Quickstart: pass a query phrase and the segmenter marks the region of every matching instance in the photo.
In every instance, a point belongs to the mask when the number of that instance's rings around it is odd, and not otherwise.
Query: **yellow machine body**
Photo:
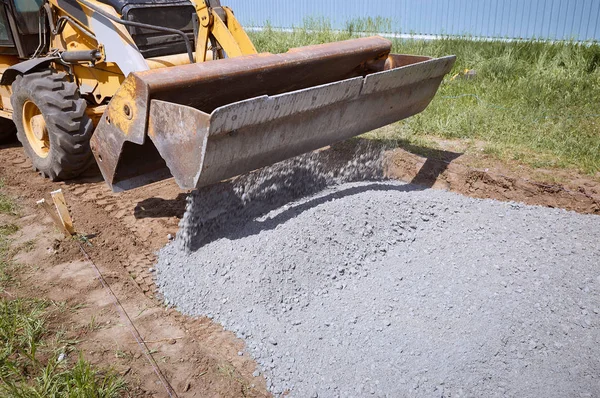
[[[173,176],[182,189],[191,189],[210,184],[355,136],[413,115],[425,109],[435,94],[445,74],[449,73],[456,59],[452,56],[438,59],[392,54],[390,42],[380,36],[294,49],[284,54],[259,54],[232,11],[215,0],[190,0],[196,15],[194,36],[186,39],[187,52],[154,57],[143,57],[123,18],[114,7],[96,0],[49,0],[43,6],[50,19],[49,67],[69,73],[88,103],[86,111],[96,126],[91,141],[91,149],[106,181],[114,189],[128,189]],[[0,116],[10,117],[13,111],[10,101],[11,85],[0,85]],[[24,61],[14,55],[0,57],[0,73]],[[92,60],[68,60],[86,52],[94,55]],[[140,25],[132,27],[141,31],[152,31]]]

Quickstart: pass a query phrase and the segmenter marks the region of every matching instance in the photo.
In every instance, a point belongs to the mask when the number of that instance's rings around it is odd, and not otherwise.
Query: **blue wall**
[[[344,29],[347,22],[358,18],[381,17],[389,19],[391,26],[388,33],[427,35],[471,35],[479,37],[506,38],[541,38],[555,40],[600,40],[600,0],[221,0],[222,4],[231,7],[244,26],[261,26],[268,20],[273,27],[286,28],[303,25],[304,17],[322,17],[330,21],[334,29]]]

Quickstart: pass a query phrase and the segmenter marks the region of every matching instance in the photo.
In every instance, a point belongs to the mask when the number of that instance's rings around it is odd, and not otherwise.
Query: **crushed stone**
[[[167,303],[190,315],[213,318],[246,342],[246,352],[260,364],[253,376],[265,375],[270,390],[275,396],[313,397],[439,397],[488,396],[531,397],[600,396],[600,217],[519,204],[475,199],[392,181],[383,181],[381,153],[365,151],[334,169],[315,153],[191,195],[180,233],[175,240],[160,251],[156,281]]]

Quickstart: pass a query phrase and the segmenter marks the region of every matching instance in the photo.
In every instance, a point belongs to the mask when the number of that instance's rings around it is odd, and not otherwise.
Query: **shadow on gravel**
[[[256,235],[264,231],[275,229],[279,225],[288,221],[296,217],[306,211],[330,201],[355,195],[366,192],[381,191],[411,192],[426,189],[425,187],[418,186],[410,184],[400,185],[391,185],[381,181],[379,182],[375,181],[368,184],[333,192],[324,196],[319,196],[297,205],[291,204],[284,210],[273,217],[264,220],[259,220],[249,217],[243,225],[236,223],[226,224],[217,232],[212,234],[209,240],[199,241],[196,245],[192,246],[192,250],[197,250],[203,245],[215,240],[222,238],[227,238],[232,240],[241,239],[252,235]],[[238,228],[238,226],[243,226],[243,228]]]
[[[361,181],[374,181],[384,179],[383,152],[378,146],[368,143],[356,146],[338,146],[334,149],[306,154],[219,184],[199,189],[190,195],[177,239],[185,250],[194,251],[202,246],[222,237],[234,237],[246,224],[299,199],[319,192],[328,187],[342,182]]]
[[[292,205],[295,201],[315,194],[329,187],[348,182],[384,181],[387,167],[384,152],[407,145],[396,140],[374,140],[359,138],[334,145],[324,150],[303,155],[230,180],[197,190],[189,195],[182,193],[170,200],[154,197],[147,198],[137,203],[134,212],[136,218],[182,217],[181,227],[176,240],[186,251],[196,251],[202,246],[220,238],[238,239],[244,236],[239,232],[243,229],[257,234],[266,229],[271,229],[304,211],[327,201],[369,190],[397,190],[404,191],[430,188],[449,163],[462,154],[410,146],[411,152],[427,152],[427,160],[411,183],[417,185],[396,186],[375,183],[329,194],[309,201],[297,206]],[[286,206],[290,206],[269,220],[261,221],[257,220],[272,211]]]
[[[427,187],[412,185],[393,185],[382,183],[385,178],[384,148],[380,144],[365,140],[364,142],[355,142],[342,148],[338,147],[323,151],[304,155],[229,181],[198,190],[188,197],[187,207],[178,236],[178,242],[186,251],[195,251],[207,244],[221,238],[238,239],[272,229],[309,209],[332,200],[373,190],[400,191],[404,192],[422,189]],[[329,187],[349,182],[373,182],[364,185],[330,193],[309,200],[300,204],[293,203],[302,198],[313,195]],[[279,213],[265,220],[260,218],[277,209],[282,209]]]

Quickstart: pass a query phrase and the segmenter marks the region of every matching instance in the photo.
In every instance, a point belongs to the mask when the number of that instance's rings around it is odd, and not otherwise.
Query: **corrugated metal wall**
[[[268,20],[273,27],[284,28],[302,26],[305,18],[309,17],[324,18],[329,21],[334,29],[344,29],[348,21],[369,17],[373,18],[382,17],[389,20],[388,33],[427,35],[470,35],[478,37],[568,40],[600,40],[600,0],[367,0],[221,0],[222,4],[230,6],[245,26],[261,26]]]

